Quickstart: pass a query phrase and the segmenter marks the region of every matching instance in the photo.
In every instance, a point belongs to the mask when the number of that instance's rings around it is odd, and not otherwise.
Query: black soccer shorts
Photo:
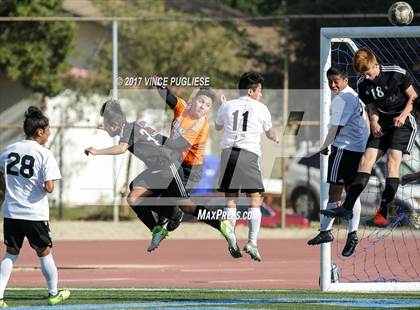
[[[52,247],[53,243],[48,221],[33,221],[20,219],[16,219],[4,218],[3,226],[4,236],[4,244],[17,250],[21,249],[25,237],[27,238],[31,247],[36,250],[42,249],[46,247]]]
[[[331,153],[328,159],[328,169],[327,182],[331,184],[344,185],[350,185],[354,179],[357,173],[359,163],[363,153],[351,151],[333,146],[331,148]]]
[[[168,167],[157,169],[150,168],[145,170],[136,177],[130,184],[129,188],[132,190],[137,187],[145,188],[153,192],[157,196],[170,197],[175,198],[179,198],[184,199],[189,197],[189,193],[184,186],[181,173],[182,173],[182,169],[178,169],[176,165],[172,163]]]
[[[417,126],[415,118],[411,113],[407,117],[403,127],[395,127],[393,124],[393,118],[398,115],[388,115],[380,113],[379,122],[382,128],[384,135],[376,139],[371,133],[367,144],[367,148],[373,148],[378,149],[385,153],[389,149],[400,150],[404,154],[410,154],[416,138],[417,132]]]

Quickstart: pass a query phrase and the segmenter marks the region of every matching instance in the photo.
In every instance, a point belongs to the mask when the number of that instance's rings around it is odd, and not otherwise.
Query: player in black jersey
[[[111,137],[120,136],[119,144],[104,149],[86,148],[84,153],[95,155],[117,155],[129,151],[146,164],[147,168],[130,183],[130,192],[127,198],[129,204],[139,218],[153,233],[152,241],[148,249],[149,252],[153,251],[168,234],[166,228],[159,225],[151,212],[143,212],[145,208],[151,208],[160,215],[172,219],[176,216],[177,210],[176,204],[185,212],[196,217],[200,211],[206,213],[210,212],[204,207],[194,205],[189,198],[189,195],[182,181],[179,169],[180,164],[177,159],[179,156],[177,152],[170,149],[165,144],[169,138],[158,133],[143,121],[127,122],[125,114],[117,100],[109,100],[103,104],[100,113],[103,118],[103,124],[99,127],[106,131]],[[220,231],[227,241],[230,249],[236,245],[236,239],[233,228],[227,220],[223,221],[203,219],[202,221]],[[150,206],[150,201],[144,202],[149,197],[155,197],[159,204],[159,197],[170,197],[171,201],[177,201],[170,205],[158,205]]]
[[[368,141],[366,150],[360,161],[357,175],[350,188],[342,208],[321,211],[322,214],[332,217],[342,217],[348,219],[352,219],[352,211],[354,203],[368,183],[371,172],[376,160],[386,153],[387,157],[387,178],[380,205],[374,218],[374,224],[378,226],[385,226],[389,224],[387,218],[389,204],[393,201],[399,185],[399,171],[403,154],[409,154],[415,141],[417,130],[416,122],[412,113],[413,103],[417,96],[413,86],[413,80],[407,71],[396,65],[384,66],[379,64],[374,53],[366,48],[361,48],[354,54],[353,63],[355,71],[361,75],[358,81],[358,91],[360,99],[368,106],[371,128],[371,134]]]

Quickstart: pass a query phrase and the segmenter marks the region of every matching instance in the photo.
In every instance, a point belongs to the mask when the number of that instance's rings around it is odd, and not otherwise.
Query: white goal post
[[[327,132],[327,126],[329,115],[328,113],[331,100],[331,94],[328,85],[326,74],[331,65],[331,42],[343,42],[347,43],[353,52],[358,48],[351,39],[354,38],[399,38],[420,37],[420,26],[410,26],[408,27],[355,27],[333,28],[322,28],[320,32],[320,138],[320,144],[324,140]],[[331,243],[325,243],[321,245],[320,256],[320,287],[322,291],[335,292],[349,292],[360,291],[367,292],[390,291],[420,291],[420,278],[418,282],[371,282],[349,283],[331,283]],[[328,186],[326,182],[328,161],[326,156],[321,156],[320,162],[321,171],[320,208],[325,210],[328,197]]]

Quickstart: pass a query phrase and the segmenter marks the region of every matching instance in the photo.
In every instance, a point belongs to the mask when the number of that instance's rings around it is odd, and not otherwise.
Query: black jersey
[[[408,98],[405,92],[409,86],[413,84],[412,78],[407,71],[398,66],[380,66],[380,73],[375,80],[368,80],[363,77],[359,78],[357,87],[359,96],[362,101],[367,104],[374,104],[379,112],[393,114],[398,114],[405,108]]]
[[[126,123],[123,127],[119,143],[127,143],[129,146],[128,150],[147,165],[148,168],[160,168],[169,166],[170,163],[177,162],[178,154],[164,146],[164,142],[166,141],[167,137],[160,134],[155,130],[147,125],[145,121],[138,121],[136,122]]]

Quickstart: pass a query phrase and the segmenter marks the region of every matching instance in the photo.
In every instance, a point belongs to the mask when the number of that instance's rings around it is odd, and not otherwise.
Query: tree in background
[[[107,2],[99,3],[104,13],[112,11],[114,16],[143,16],[147,17],[160,16],[166,16],[160,21],[153,20],[135,21],[122,21],[118,23],[119,77],[145,77],[155,75],[172,77],[187,76],[199,76],[210,77],[212,87],[221,88],[234,88],[238,75],[245,69],[247,61],[242,52],[245,45],[240,35],[216,23],[205,23],[195,22],[181,19],[192,17],[165,10],[164,4],[161,0],[145,5],[143,1],[123,2]],[[97,86],[107,91],[112,87],[112,43],[108,42],[101,51],[96,64],[98,80]],[[177,17],[177,21],[170,21],[171,17]]]
[[[227,5],[248,15],[254,16],[271,15],[275,15],[279,13],[279,9],[282,5],[282,1],[274,0],[216,0],[225,5]]]
[[[64,89],[60,76],[68,67],[65,60],[71,49],[71,46],[74,35],[74,28],[71,22],[54,22],[50,21],[22,22],[18,21],[16,22],[0,22],[0,72],[4,74],[14,81],[19,81],[24,86],[34,92],[42,94],[44,96],[54,96]],[[11,17],[22,16],[57,16],[62,6],[62,0],[49,0],[37,1],[25,0],[21,1],[15,0],[2,0],[0,4],[0,16],[7,16]]]
[[[290,32],[286,33],[285,20],[277,19],[279,20],[248,20],[246,25],[242,24],[248,33],[253,32],[261,38],[258,43],[253,40],[248,40],[247,48],[243,50],[248,59],[252,60],[252,68],[263,73],[265,78],[264,87],[268,89],[279,89],[283,88],[284,63],[285,58],[293,48],[289,43]],[[217,2],[230,7],[241,13],[241,17],[250,17],[273,16],[282,15],[284,11],[284,5],[282,1],[260,0],[217,0]],[[272,28],[273,33],[277,33],[277,37],[274,41],[272,35],[265,37],[268,28]]]

